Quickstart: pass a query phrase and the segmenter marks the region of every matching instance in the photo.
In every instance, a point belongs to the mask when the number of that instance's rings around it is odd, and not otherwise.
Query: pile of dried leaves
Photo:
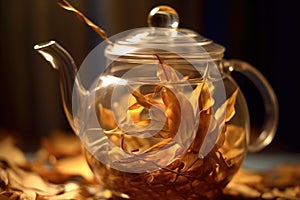
[[[94,177],[87,164],[84,157],[81,152],[81,146],[79,141],[74,135],[60,132],[56,132],[49,137],[44,139],[40,150],[34,153],[26,154],[16,145],[16,140],[10,136],[0,135],[0,200],[46,200],[57,200],[74,199],[78,200],[95,199],[106,199],[110,196],[110,191],[105,191],[94,179]]]
[[[82,154],[78,153],[80,146],[75,136],[64,133],[55,133],[54,135],[46,139],[41,148],[35,155],[27,156],[16,146],[13,137],[0,135],[0,200],[13,200],[17,199],[22,200],[52,200],[50,199],[61,200],[74,199],[79,200],[110,199],[110,192],[104,189],[95,182],[90,171],[85,162]],[[241,200],[270,199],[278,199],[293,200],[300,199],[300,163],[296,165],[285,165],[279,166],[266,172],[257,172],[244,169],[240,169],[237,174],[225,189],[221,198],[231,200],[237,199]],[[62,143],[69,144],[70,148]],[[56,147],[54,152],[52,147]],[[41,154],[49,156],[41,156]]]
[[[268,171],[258,172],[253,171],[244,169],[240,169],[239,171],[233,179],[225,189],[224,192],[226,199],[266,199],[289,200],[295,200],[300,199],[300,161],[296,165],[288,164],[277,166],[273,168]]]

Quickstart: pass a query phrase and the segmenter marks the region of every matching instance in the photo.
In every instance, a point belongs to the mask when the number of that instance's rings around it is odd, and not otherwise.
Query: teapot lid
[[[151,10],[148,16],[148,27],[139,28],[123,32],[122,34],[118,34],[113,40],[113,44],[108,46],[105,51],[105,55],[110,59],[126,62],[141,62],[141,58],[145,63],[153,62],[157,59],[152,55],[156,54],[160,55],[162,58],[167,59],[169,63],[173,61],[178,63],[178,58],[182,57],[194,60],[203,59],[217,60],[223,58],[225,47],[215,43],[211,40],[204,37],[193,30],[182,28],[178,28],[179,22],[179,18],[177,13],[173,8],[164,5],[155,7]]]

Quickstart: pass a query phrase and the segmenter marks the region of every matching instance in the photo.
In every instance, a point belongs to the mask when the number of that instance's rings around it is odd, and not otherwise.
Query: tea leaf
[[[159,62],[157,69],[157,78],[158,76],[160,80],[166,82],[170,82],[175,83],[180,81],[180,80],[177,75],[175,70],[164,61],[161,57],[156,54],[154,54],[158,60]]]
[[[166,138],[175,136],[179,128],[179,126],[181,122],[181,105],[176,96],[170,89],[166,88],[165,87],[162,91],[162,98],[164,103],[166,107],[167,124],[166,125],[168,128],[169,132],[167,136],[165,136]]]
[[[212,114],[211,116],[210,109],[209,111],[201,112],[200,113],[198,129],[194,140],[193,141],[192,146],[191,144],[190,150],[195,153],[199,152],[200,149],[208,132],[209,126],[209,125],[211,122]]]
[[[105,31],[96,25],[90,20],[82,13],[75,8],[68,2],[65,0],[57,0],[58,5],[62,7],[64,9],[72,12],[75,13],[78,18],[93,29],[96,33],[102,37],[108,44],[112,44],[113,43],[109,40]]]
[[[213,106],[214,104],[214,100],[211,94],[213,93],[214,87],[206,82],[205,81],[202,85],[202,86],[199,97],[199,107],[200,111],[207,110]]]
[[[117,126],[113,113],[110,109],[105,108],[102,104],[98,104],[98,110],[97,114],[98,120],[102,128],[109,130],[112,130],[116,128]]]
[[[176,73],[176,71],[169,65],[159,56],[156,53],[155,55],[159,61],[159,64],[157,70],[157,76],[162,83],[166,82],[171,84],[174,89],[174,92],[170,89],[166,87],[162,86],[162,99],[166,107],[166,112],[168,123],[170,133],[169,136],[174,137],[178,133],[180,137],[180,141],[179,142],[183,145],[189,142],[193,136],[193,131],[189,128],[195,126],[195,119],[193,105],[192,107],[191,103],[182,92],[183,92],[183,87],[179,84],[180,80]]]
[[[205,134],[204,142],[203,140],[201,147],[199,151],[199,156],[202,157],[206,156],[213,148],[217,143],[217,141],[224,125],[225,124],[219,124],[217,120],[212,116],[210,119],[210,123],[206,126],[208,126],[207,132],[203,134]]]
[[[157,67],[157,76],[162,82],[163,83],[173,83],[174,88],[177,92],[181,92],[182,90],[183,89],[179,86],[177,84],[181,81],[180,80],[177,75],[175,70],[164,61],[161,57],[156,54],[154,54],[157,58],[159,62],[158,66]],[[174,84],[174,83],[178,83],[176,84]]]
[[[4,164],[0,163],[0,194],[3,190],[4,191],[7,189],[9,181],[8,183],[8,176],[7,172],[3,169],[1,169],[5,167],[1,165],[3,165]]]
[[[210,152],[215,145],[217,145],[217,149],[223,146],[223,144],[225,140],[224,136],[224,132],[226,128],[225,122],[227,122],[234,116],[235,112],[235,107],[234,109],[237,93],[238,95],[238,90],[236,90],[217,110],[214,116],[213,115],[209,124],[209,129],[205,132],[201,134],[205,134],[205,137],[199,153],[199,155],[204,155],[204,156],[209,152]],[[201,123],[201,119],[200,117],[200,121]]]
[[[218,121],[223,120],[223,118],[225,118],[225,122],[229,121],[234,115],[235,114],[235,110],[234,105],[235,107],[236,98],[238,93],[238,89],[236,89],[233,93],[226,101],[223,105],[220,106],[216,112],[215,117],[217,120]]]
[[[128,108],[129,110],[141,108],[139,107],[142,106],[148,109],[149,109],[154,105],[159,105],[163,107],[163,104],[158,101],[154,100],[153,97],[154,97],[156,93],[151,93],[144,95],[137,90],[139,89],[134,90],[130,87],[128,87],[128,88],[135,99],[136,102],[135,102]]]

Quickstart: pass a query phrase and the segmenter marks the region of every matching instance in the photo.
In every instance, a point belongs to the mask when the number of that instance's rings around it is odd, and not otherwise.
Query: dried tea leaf
[[[174,137],[179,132],[180,139],[179,143],[182,145],[189,144],[192,139],[193,139],[194,135],[194,131],[189,127],[194,127],[197,122],[195,122],[195,118],[194,113],[196,113],[193,108],[194,108],[190,101],[186,97],[183,93],[183,87],[179,84],[180,80],[176,73],[176,71],[170,66],[159,56],[155,54],[159,61],[159,64],[157,70],[157,76],[162,83],[171,83],[173,88],[174,88],[174,92],[166,86],[162,86],[162,99],[166,107],[166,112],[169,132],[168,137]],[[184,112],[184,117],[182,116]]]
[[[112,111],[106,108],[104,108],[102,104],[98,104],[98,110],[97,114],[98,120],[102,128],[103,128],[107,130],[112,130],[116,128],[117,126],[114,116]]]
[[[247,197],[248,198],[259,198],[261,196],[261,192],[253,188],[252,187],[245,184],[235,183],[236,182],[231,182],[226,188],[225,192],[233,196],[238,196],[242,199]]]
[[[16,146],[15,141],[12,137],[8,136],[6,137],[5,137],[1,140],[0,141],[0,159],[8,160],[11,162],[22,165],[26,163],[26,159],[24,154],[21,149]]]
[[[210,110],[206,111],[200,112],[199,123],[198,129],[194,140],[193,141],[192,145],[191,143],[190,151],[196,153],[198,153],[203,143],[209,128],[209,126],[212,116],[210,112]]]
[[[228,121],[234,116],[235,112],[235,107],[234,109],[237,93],[238,95],[238,90],[236,90],[217,110],[214,115],[211,119],[209,123],[209,127],[207,131],[200,134],[205,135],[205,136],[204,140],[200,149],[199,154],[204,156],[208,154],[216,144],[216,149],[218,149],[223,146],[223,144],[225,141],[224,134],[222,134],[226,129],[225,121],[226,122]],[[202,119],[200,117],[200,124]],[[243,137],[240,139],[244,139]]]
[[[64,187],[64,192],[54,195],[42,195],[38,194],[37,197],[38,200],[75,200],[80,200],[93,199],[93,197],[92,195],[87,189],[84,185],[80,185],[76,183],[75,183],[70,182],[63,185]]]
[[[246,138],[245,130],[241,127],[229,124],[227,125],[226,126],[226,130],[225,135],[227,136],[223,146],[220,150],[224,156],[228,157],[229,158],[234,158],[239,155],[241,155],[241,153],[245,151],[246,141],[245,136]]]
[[[235,106],[236,98],[238,93],[238,89],[236,89],[231,96],[227,99],[225,103],[220,106],[216,112],[215,115],[216,120],[221,122],[222,121],[224,120],[224,116],[225,118],[225,122],[227,122],[234,116],[235,112]]]
[[[11,192],[13,191],[6,191],[1,193],[0,194],[0,200],[20,200],[20,196],[22,193],[23,192],[15,191]],[[22,198],[21,200],[23,200]]]
[[[0,194],[1,192],[6,190],[8,186],[8,175],[4,168],[5,168],[2,163],[3,161],[0,160]]]
[[[154,146],[161,144],[166,144],[166,142],[164,142],[164,139],[155,137],[150,137],[144,138],[136,137],[129,135],[124,134],[122,137],[123,137],[122,143],[123,147],[122,145],[123,150],[130,153],[141,154],[151,151],[151,148]]]
[[[297,164],[281,165],[279,170],[273,168],[270,170],[259,172],[241,168],[233,178],[231,182],[227,186],[224,190],[224,198],[229,199],[233,198],[235,199],[239,197],[241,199],[284,199],[295,200],[300,198],[300,186],[298,186],[299,175],[299,171],[300,163]],[[280,181],[284,179],[284,182]]]
[[[167,138],[169,139],[162,140],[162,141],[157,143],[151,147],[146,149],[143,153],[147,153],[152,151],[156,151],[162,148],[162,147],[166,147],[172,140],[172,138]]]
[[[214,104],[214,100],[211,94],[213,93],[214,87],[214,86],[206,82],[205,82],[202,84],[197,86],[196,90],[198,94],[200,91],[199,98],[199,107],[200,111],[207,110],[213,106]]]
[[[81,143],[78,137],[72,133],[68,133],[60,131],[53,131],[50,136],[43,138],[42,142],[43,148],[47,151],[48,155],[51,155],[58,159],[62,157],[73,156],[75,156],[81,153]]]
[[[163,83],[179,83],[180,81],[180,80],[177,75],[175,70],[164,61],[161,57],[156,54],[155,55],[159,62],[157,69],[157,76],[162,82]],[[174,86],[175,90],[179,92],[182,91],[181,88],[176,86],[176,84],[174,84]]]
[[[108,44],[112,44],[112,42],[108,39],[107,35],[104,30],[99,27],[96,25],[90,20],[82,13],[73,7],[70,3],[65,0],[57,0],[58,5],[62,7],[64,9],[72,12],[75,13],[78,18],[93,29],[96,33],[102,37]]]
[[[196,136],[191,146],[190,150],[193,152],[199,152],[200,149],[205,139],[211,128],[212,115],[211,111],[211,107],[212,107],[214,103],[214,99],[212,98],[211,94],[213,91],[214,87],[209,85],[209,84],[205,82],[203,83],[198,85],[194,91],[197,96],[199,96],[199,107],[200,111],[199,120],[198,130],[197,131]]]
[[[179,102],[177,96],[169,89],[165,87],[165,88],[162,89],[162,99],[166,107],[166,110],[167,124],[166,124],[168,131],[167,135],[163,136],[165,138],[174,137],[178,131],[179,127],[180,124],[185,122],[181,122],[181,105],[185,105]],[[179,132],[181,133],[179,134],[185,134],[183,133]],[[186,105],[187,107],[189,106],[187,105]]]
[[[6,190],[14,191],[18,191],[22,192],[20,195],[20,199],[36,199],[36,195],[38,194],[47,195],[53,195],[61,193],[63,191],[63,187],[59,185],[57,185],[51,184],[47,182],[41,177],[36,173],[31,171],[26,171],[18,167],[15,163],[11,163],[6,160],[5,162],[6,164],[4,169],[3,165],[1,166],[5,171],[7,174],[8,183],[6,187]]]
[[[82,154],[78,154],[80,155],[74,157],[70,157],[58,160],[54,167],[54,169],[61,173],[61,174],[70,175],[79,175],[83,177],[86,181],[93,182],[94,180],[94,176],[86,161],[84,156]]]
[[[132,102],[132,98],[130,99],[132,104],[138,103],[141,106],[145,108],[149,109],[154,105],[159,105],[163,107],[163,104],[158,101],[152,98],[156,95],[157,91],[156,91],[153,93],[151,93],[143,95],[138,89],[134,90],[129,87],[129,89],[131,92],[131,93],[135,99],[135,102]],[[160,91],[162,87],[160,86],[159,85],[160,90],[158,91]],[[130,105],[129,109],[131,107]],[[157,86],[156,88],[158,88]]]
[[[300,186],[296,187],[290,188],[284,189],[286,190],[281,190],[277,188],[275,188],[269,191],[262,194],[261,197],[265,199],[286,199],[295,200],[299,200],[300,196],[300,195],[296,195],[300,193]]]
[[[154,105],[152,104],[156,102],[151,102],[152,98],[148,98],[144,95],[139,92],[138,90],[135,90],[130,93],[135,97],[135,98],[138,104],[148,109],[152,108],[150,107]]]
[[[212,118],[211,116],[210,124],[208,124],[208,129],[206,133],[204,133],[205,135],[204,141],[202,143],[201,147],[199,151],[199,156],[201,157],[205,157],[217,144],[218,139],[222,131],[222,129],[218,123],[213,116]]]

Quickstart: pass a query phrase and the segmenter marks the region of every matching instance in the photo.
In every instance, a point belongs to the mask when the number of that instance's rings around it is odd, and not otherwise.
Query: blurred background
[[[225,58],[237,58],[249,62],[259,70],[268,80],[273,87],[279,101],[280,115],[278,130],[274,140],[264,151],[285,151],[300,152],[298,141],[300,131],[297,127],[299,118],[299,93],[298,72],[300,65],[298,60],[299,44],[299,32],[298,28],[300,16],[296,1],[283,1],[275,0],[271,1],[247,0],[240,1],[228,0],[219,1],[215,0],[191,0],[187,1],[177,0],[129,0],[125,1],[117,0],[69,0],[69,2],[107,32],[108,37],[129,29],[147,26],[147,17],[149,10],[158,5],[170,5],[180,14],[180,27],[192,29],[220,44],[226,47]],[[47,135],[56,130],[61,130],[72,133],[71,129],[64,114],[60,96],[58,73],[32,48],[35,44],[53,39],[57,41],[69,51],[79,67],[85,57],[102,39],[90,28],[69,12],[58,6],[56,0],[15,0],[5,1],[1,0],[0,22],[1,32],[0,42],[1,46],[0,63],[0,89],[1,93],[0,102],[0,130],[9,132],[18,136],[28,150],[34,150],[39,146],[40,138]],[[257,92],[248,82],[237,77],[248,102],[253,130],[259,129],[262,119],[261,114],[263,110],[260,98]]]

